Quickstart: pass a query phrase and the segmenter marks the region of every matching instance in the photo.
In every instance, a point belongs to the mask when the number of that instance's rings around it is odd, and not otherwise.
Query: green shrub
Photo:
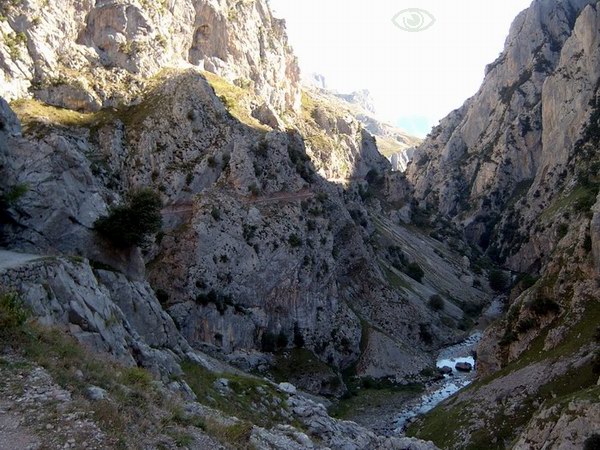
[[[274,352],[276,348],[276,337],[274,333],[270,332],[266,332],[262,335],[261,340],[261,348],[263,352]]]
[[[590,252],[592,249],[592,240],[590,235],[588,234],[586,234],[583,245],[583,249],[587,252]]]
[[[300,247],[302,244],[302,239],[295,234],[291,234],[288,239],[288,241],[291,247],[295,248],[296,247]]]
[[[526,333],[526,332],[535,327],[536,321],[531,318],[524,318],[519,321],[516,327],[517,332],[520,334]]]
[[[4,203],[8,207],[16,205],[21,198],[27,193],[28,189],[28,185],[24,183],[20,183],[13,186],[6,192],[0,196],[0,202]]]
[[[194,175],[192,172],[188,172],[186,175],[186,179],[185,180],[186,186],[190,186],[194,179]]]
[[[0,336],[4,337],[18,330],[25,322],[29,316],[29,311],[24,305],[21,299],[15,293],[4,293],[0,295]]]
[[[168,302],[169,298],[169,294],[164,290],[159,288],[155,292],[155,294],[158,300],[161,305],[166,305]]]
[[[283,330],[281,330],[277,337],[277,339],[276,344],[278,348],[286,348],[288,345],[288,338],[286,334],[285,334]]]
[[[443,310],[445,306],[444,301],[441,296],[437,295],[432,295],[429,300],[428,304],[431,309],[435,311],[441,311]]]
[[[600,448],[600,434],[595,433],[586,439],[584,443],[583,450],[599,450]]]
[[[495,291],[499,292],[504,291],[507,287],[508,281],[505,275],[502,271],[494,269],[490,271],[488,277],[488,281],[491,288]]]
[[[600,350],[597,350],[594,355],[592,359],[592,369],[594,374],[600,374]]]
[[[419,337],[421,341],[430,346],[433,342],[433,336],[430,331],[428,325],[424,323],[420,323],[422,324],[419,324]]]
[[[568,224],[564,223],[561,223],[558,227],[557,232],[558,238],[561,239],[567,235],[569,227]]]
[[[159,194],[149,189],[141,189],[130,192],[127,196],[125,204],[111,208],[109,215],[98,219],[94,225],[94,229],[116,247],[123,248],[134,246],[142,246],[147,243],[148,236],[159,232],[162,224],[161,210],[162,204]]]
[[[299,327],[298,323],[295,323],[294,327],[294,331],[293,342],[295,347],[298,348],[303,348],[305,344],[305,340]]]
[[[125,370],[122,375],[124,383],[128,385],[144,387],[149,387],[153,379],[151,374],[146,370],[142,368],[138,367],[132,367]]]
[[[410,277],[419,282],[422,282],[422,280],[424,276],[424,272],[420,266],[415,262],[408,264],[405,270],[405,273]]]
[[[529,306],[529,309],[537,315],[544,316],[550,314],[555,314],[560,311],[560,307],[558,303],[554,300],[546,296],[538,295]]]
[[[221,218],[221,213],[219,209],[215,207],[213,207],[211,211],[211,215],[215,221],[219,221]]]

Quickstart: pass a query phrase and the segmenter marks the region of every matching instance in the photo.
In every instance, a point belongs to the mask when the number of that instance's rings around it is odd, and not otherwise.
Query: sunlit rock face
[[[183,0],[158,2],[102,1],[35,0],[28,2],[11,3],[2,7],[7,20],[0,22],[0,86],[0,95],[8,101],[30,95],[49,103],[81,111],[93,111],[108,105],[114,106],[135,101],[148,80],[165,67],[192,65],[217,74],[238,85],[251,87],[261,100],[279,112],[300,107],[299,71],[296,59],[288,45],[283,21],[274,18],[264,0],[250,1]]]
[[[437,413],[451,417],[458,411],[466,424],[444,442],[451,448],[461,445],[484,446],[505,432],[514,448],[579,447],[598,429],[599,419],[593,393],[588,399],[586,392],[597,392],[597,375],[591,362],[600,355],[597,339],[592,338],[597,332],[599,271],[600,151],[600,9],[596,1],[552,1],[536,1],[516,18],[501,56],[486,69],[486,77],[479,92],[441,122],[418,149],[406,175],[417,201],[412,211],[428,211],[434,224],[450,218],[463,232],[463,237],[481,248],[493,260],[518,274],[506,301],[506,315],[487,329],[477,350],[477,367],[481,384],[458,394]],[[557,387],[585,373],[585,380],[576,383],[556,397]],[[511,429],[498,430],[499,418],[511,424]]]
[[[441,122],[418,148],[406,174],[414,188],[415,196],[422,206],[431,205],[465,228],[467,238],[487,249],[492,243],[494,233],[498,233],[495,251],[515,269],[524,270],[549,254],[553,244],[539,233],[530,233],[541,211],[555,201],[563,191],[571,189],[581,158],[579,151],[586,129],[595,110],[593,104],[599,80],[597,7],[593,1],[566,0],[555,2],[536,1],[514,21],[504,50],[498,59],[487,67],[485,80],[477,94]]]

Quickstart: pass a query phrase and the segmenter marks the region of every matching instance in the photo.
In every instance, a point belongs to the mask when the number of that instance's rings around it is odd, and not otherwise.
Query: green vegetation
[[[219,221],[221,218],[221,213],[219,209],[215,207],[214,206],[211,210],[211,215],[215,221]]]
[[[419,384],[398,385],[388,382],[379,382],[373,379],[367,378],[368,379],[356,381],[349,386],[350,392],[343,398],[335,403],[328,409],[328,413],[333,417],[340,419],[347,419],[352,420],[357,413],[366,410],[375,410],[390,404],[391,399],[397,400],[400,406],[403,400],[413,398],[417,394],[423,392],[423,386]]]
[[[295,384],[295,380],[312,377],[318,377],[323,379],[322,385],[325,389],[326,387],[335,388],[341,386],[341,381],[332,369],[326,364],[317,358],[314,353],[306,349],[300,348],[282,350],[275,355],[275,360],[270,372],[276,382],[291,382]]]
[[[551,220],[557,214],[572,207],[576,209],[579,212],[588,212],[595,201],[595,196],[597,193],[597,189],[592,186],[579,185],[569,193],[553,202],[553,204],[544,210],[540,216],[541,221]]]
[[[538,392],[516,410],[506,410],[501,406],[486,413],[485,426],[478,425],[478,430],[472,434],[469,443],[465,448],[474,450],[482,448],[491,449],[503,449],[514,437],[518,430],[528,423],[535,411],[534,403],[553,402],[566,409],[572,399],[584,396],[589,389],[597,391],[596,383],[598,376],[594,371],[594,362],[589,362],[583,366],[570,368],[566,373],[554,378],[539,388]],[[569,332],[557,347],[544,351],[544,344],[549,327],[557,327],[561,324],[554,322],[535,338],[529,346],[528,350],[517,359],[486,378],[474,382],[465,390],[474,391],[498,379],[508,376],[524,367],[534,363],[551,363],[578,353],[580,348],[593,341],[599,333],[597,324],[600,320],[600,302],[590,297],[585,303],[585,310],[574,317],[569,313],[561,318],[561,323],[570,323]],[[409,426],[407,433],[412,436],[431,440],[443,448],[450,448],[463,442],[461,434],[470,423],[482,420],[467,403],[459,403],[455,401],[436,407],[421,420]],[[508,314],[518,316],[518,310],[514,308]]]
[[[16,206],[21,198],[26,194],[28,190],[28,186],[25,184],[17,184],[8,189],[7,191],[0,195],[0,224],[5,222],[9,220],[9,215],[8,210],[11,208]]]
[[[27,193],[28,189],[28,185],[24,183],[20,183],[12,187],[6,192],[0,196],[0,202],[8,206],[15,206],[22,197]]]
[[[21,55],[22,48],[27,42],[27,36],[22,32],[17,33],[9,33],[3,34],[4,44],[5,44],[12,59],[15,60],[20,59]]]
[[[226,373],[220,374],[215,374],[196,364],[186,360],[182,365],[185,380],[194,392],[200,402],[224,412],[224,413],[261,426],[269,427],[277,423],[288,423],[284,415],[286,407],[280,404],[284,397],[273,385],[261,379],[252,377]],[[226,380],[227,386],[221,389],[217,387],[219,382],[216,380]]]
[[[504,273],[500,270],[494,269],[489,272],[488,279],[489,284],[492,289],[498,292],[504,291],[507,287],[508,281]]]
[[[428,305],[432,310],[437,311],[441,311],[444,309],[445,305],[444,301],[441,296],[437,295],[432,295],[429,300]]]
[[[412,262],[406,266],[405,272],[408,276],[421,283],[425,274],[424,272],[418,263],[414,262]]]
[[[560,311],[560,307],[556,301],[546,296],[542,295],[539,292],[528,306],[528,307],[533,313],[539,316],[544,316],[550,314],[558,314]]]
[[[288,244],[289,242],[290,246],[294,248],[299,247],[301,246],[303,242],[301,238],[297,235],[295,234],[291,234],[288,239]]]
[[[558,226],[557,230],[557,234],[559,239],[561,239],[567,235],[569,228],[568,224],[564,223],[562,223]]]
[[[229,305],[235,307],[233,300],[233,298],[229,295],[218,293],[214,290],[209,291],[211,292],[205,293],[201,293],[196,296],[196,303],[203,306],[207,306],[210,304],[214,304],[219,313],[223,316]]]
[[[267,331],[262,334],[261,339],[261,350],[264,352],[268,352],[270,353],[278,351],[276,350],[286,349],[289,343],[289,340],[286,333],[282,330],[276,335],[271,332]]]
[[[29,312],[17,295],[13,293],[0,293],[0,338],[5,339],[11,335],[19,332],[29,316]]]
[[[0,345],[8,345],[17,349],[28,360],[45,368],[59,385],[72,393],[76,401],[84,398],[86,390],[90,385],[98,386],[108,392],[110,398],[95,402],[91,415],[112,442],[111,448],[129,448],[137,442],[168,429],[177,430],[178,424],[169,417],[163,416],[174,408],[173,400],[154,388],[152,375],[144,369],[137,367],[126,368],[107,357],[92,353],[81,345],[73,338],[58,329],[44,327],[32,321],[27,321],[27,311],[16,294],[1,294],[0,299]],[[0,357],[0,364],[5,362]]]
[[[142,246],[147,243],[148,237],[159,232],[162,224],[161,210],[162,202],[159,195],[150,189],[140,189],[129,192],[124,204],[111,208],[108,215],[97,220],[94,225],[95,230],[118,248],[125,248],[133,246]]]
[[[221,100],[229,112],[234,118],[247,125],[260,130],[266,131],[268,128],[263,125],[249,114],[249,106],[247,106],[252,98],[252,94],[250,90],[239,87],[232,84],[220,77],[209,72],[203,72],[203,75],[213,89],[215,93]]]

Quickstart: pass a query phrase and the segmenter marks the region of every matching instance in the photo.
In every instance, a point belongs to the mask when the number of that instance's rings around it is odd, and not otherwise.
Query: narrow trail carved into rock
[[[243,197],[244,201],[249,204],[269,204],[283,202],[289,202],[307,200],[313,198],[315,194],[311,191],[307,189],[303,189],[297,192],[280,192],[264,196],[259,196]],[[161,211],[162,216],[190,213],[194,211],[194,206],[192,202],[184,202],[165,206]]]
[[[44,257],[37,255],[21,253],[5,250],[0,250],[0,271],[3,270],[14,268],[24,265],[32,261],[43,259]]]

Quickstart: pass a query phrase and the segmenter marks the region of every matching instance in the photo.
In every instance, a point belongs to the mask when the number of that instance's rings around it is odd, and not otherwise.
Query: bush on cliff
[[[149,189],[140,189],[129,193],[124,204],[111,208],[108,215],[97,220],[94,225],[94,229],[116,247],[123,248],[134,246],[142,246],[146,243],[149,236],[159,232],[162,224],[161,211],[162,203],[159,194]]]

